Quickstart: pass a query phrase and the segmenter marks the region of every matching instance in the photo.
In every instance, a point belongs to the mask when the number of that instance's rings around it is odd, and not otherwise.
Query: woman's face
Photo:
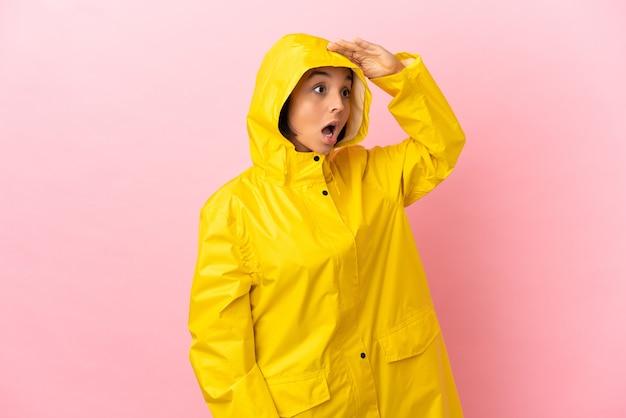
[[[309,70],[304,74],[291,94],[288,113],[288,125],[296,136],[288,139],[294,144],[297,151],[304,152],[312,151],[321,154],[329,154],[336,142],[339,134],[345,125],[350,115],[350,93],[352,86],[352,73],[350,69],[343,67],[320,67]]]

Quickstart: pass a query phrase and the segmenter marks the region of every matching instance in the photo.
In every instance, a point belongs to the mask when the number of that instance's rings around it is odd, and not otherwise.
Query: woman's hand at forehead
[[[352,42],[341,39],[331,42],[327,46],[328,50],[342,54],[360,67],[363,71],[366,77],[371,78],[382,77],[400,72],[404,67],[401,61],[396,58],[393,54],[385,49],[381,46],[355,37]]]

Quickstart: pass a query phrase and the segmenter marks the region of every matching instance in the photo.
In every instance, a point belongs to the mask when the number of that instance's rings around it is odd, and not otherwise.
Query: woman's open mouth
[[[334,124],[330,124],[328,125],[322,129],[322,133],[328,138],[329,138],[333,137],[336,129],[336,127]]]

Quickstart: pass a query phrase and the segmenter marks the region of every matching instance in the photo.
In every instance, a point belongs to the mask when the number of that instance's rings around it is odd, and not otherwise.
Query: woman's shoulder
[[[219,212],[229,217],[235,211],[242,206],[246,196],[249,196],[252,188],[252,167],[228,181],[220,187],[207,199],[202,208],[202,212]]]

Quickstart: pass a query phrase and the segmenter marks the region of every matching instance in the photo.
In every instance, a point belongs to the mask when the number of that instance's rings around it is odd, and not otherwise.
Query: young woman
[[[192,339],[190,358],[205,399],[215,417],[313,417],[336,418],[359,417],[408,418],[463,417],[443,340],[427,284],[404,208],[429,192],[451,172],[464,144],[464,135],[454,115],[419,56],[406,53],[393,54],[378,45],[361,40],[329,42],[312,36],[299,34],[285,36],[270,49],[261,65],[247,120],[253,166],[218,190],[202,208],[198,257],[192,288],[189,322]],[[409,137],[395,145],[365,149],[357,144],[366,136],[371,96],[366,78],[393,96],[388,108]]]

